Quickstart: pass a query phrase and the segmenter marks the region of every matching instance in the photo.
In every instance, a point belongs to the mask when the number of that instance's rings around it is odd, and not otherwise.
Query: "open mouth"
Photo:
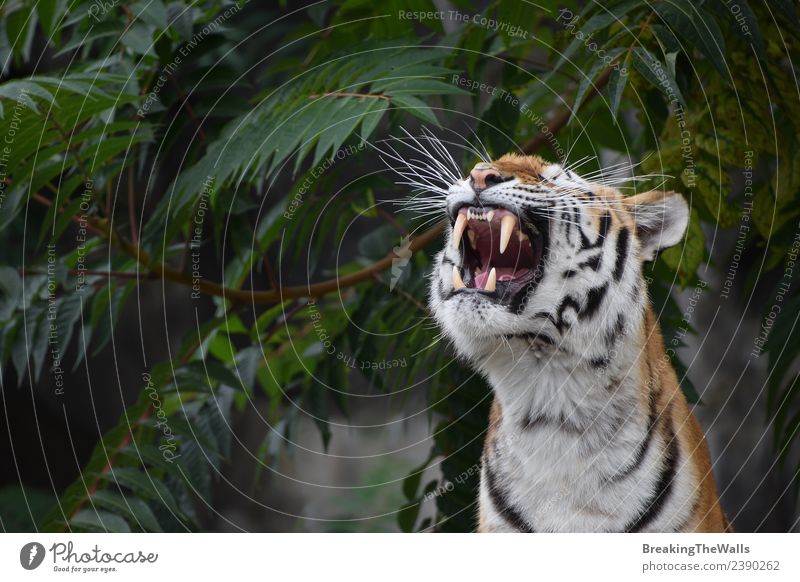
[[[462,264],[453,268],[453,281],[454,292],[478,292],[500,302],[508,302],[519,294],[530,292],[541,278],[543,254],[545,250],[546,225],[523,221],[515,213],[500,207],[486,207],[462,206],[457,213],[453,233],[453,246],[462,251]]]

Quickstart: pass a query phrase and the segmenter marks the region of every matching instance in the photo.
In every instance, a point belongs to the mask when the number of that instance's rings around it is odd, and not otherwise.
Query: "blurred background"
[[[491,396],[485,383],[456,361],[431,321],[426,305],[426,275],[442,237],[435,188],[407,202],[412,193],[395,170],[418,146],[441,158],[428,134],[437,136],[465,173],[483,151],[536,153],[554,161],[581,163],[580,173],[607,168],[626,177],[654,175],[622,183],[625,194],[661,187],[682,192],[693,208],[687,239],[648,268],[651,296],[685,391],[708,437],[723,506],[739,531],[798,531],[798,279],[800,158],[797,141],[800,97],[795,68],[799,26],[796,2],[637,2],[417,1],[374,3],[356,0],[301,2],[16,0],[0,4],[0,140],[0,354],[3,412],[0,416],[0,526],[5,531],[470,531],[475,528],[477,467]]]

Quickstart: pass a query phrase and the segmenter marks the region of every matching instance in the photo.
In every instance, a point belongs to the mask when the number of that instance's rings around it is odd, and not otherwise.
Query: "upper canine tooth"
[[[497,280],[496,269],[492,268],[489,274],[485,284],[484,290],[490,292],[494,292],[496,289],[496,284]]]
[[[457,249],[459,248],[461,239],[468,222],[467,217],[463,214],[459,214],[456,220],[453,232],[453,248]]]
[[[517,221],[515,216],[509,214],[504,216],[501,221],[500,244],[500,253],[503,254],[507,247],[511,236]]]
[[[492,221],[495,214],[495,212],[490,210],[487,216],[487,221],[491,222]]]
[[[465,288],[466,287],[461,276],[458,268],[454,265],[452,275],[452,283],[454,288],[457,289]]]

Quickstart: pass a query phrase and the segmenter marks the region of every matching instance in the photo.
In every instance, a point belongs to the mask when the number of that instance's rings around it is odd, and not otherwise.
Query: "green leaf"
[[[169,25],[168,15],[167,10],[161,0],[143,0],[145,1],[134,2],[130,8],[132,12],[136,17],[146,23],[154,26],[158,29],[163,30],[167,29]]]
[[[65,9],[67,4],[67,0],[39,0],[36,6],[40,24],[49,41],[57,45],[60,43],[60,31],[61,27],[59,25],[62,18],[66,13]]]
[[[173,495],[172,495],[163,482],[136,469],[130,468],[115,468],[107,473],[103,473],[101,477],[104,481],[126,487],[139,496],[145,499],[153,501],[164,506],[177,515],[184,516],[183,512],[179,509]]]
[[[22,298],[22,281],[16,269],[9,266],[0,265],[0,321],[5,321],[9,319],[16,309]]]
[[[134,54],[143,55],[153,55],[153,44],[151,31],[149,27],[141,22],[133,22],[129,26],[120,39],[121,44],[129,48]]]
[[[759,26],[757,18],[754,13],[747,0],[737,0],[735,4],[739,11],[734,14],[734,4],[728,5],[726,12],[729,16],[731,20],[730,26],[744,41],[752,46],[758,58],[764,62],[768,61],[764,41]]]
[[[116,514],[125,516],[128,520],[141,526],[145,531],[156,532],[161,532],[163,531],[151,509],[145,502],[138,498],[133,496],[124,497],[117,493],[102,489],[94,492],[90,499],[95,506],[112,511]]]
[[[669,2],[661,2],[654,5],[653,9],[669,25],[671,32],[677,36],[685,39],[705,56],[717,70],[725,81],[730,81],[730,75],[725,60],[725,44],[723,35],[714,17],[698,5],[687,0],[673,0]]]
[[[797,14],[794,0],[773,0],[773,2],[794,27],[800,27],[800,21]]]
[[[92,532],[115,533],[130,533],[130,528],[126,520],[119,516],[106,511],[99,510],[85,509],[76,514],[70,521],[70,526],[75,529]]]
[[[607,52],[608,60],[604,59],[597,59],[587,73],[582,77],[577,90],[574,105],[573,105],[569,122],[571,123],[576,117],[580,107],[589,90],[594,88],[594,80],[600,72],[606,68],[606,63],[611,61],[626,50],[619,47],[615,49],[611,49]]]
[[[622,75],[619,70],[613,70],[609,79],[608,92],[610,116],[616,121],[622,96],[623,95],[628,76],[627,74]]]
[[[680,104],[685,106],[684,99],[676,82],[669,72],[667,68],[646,49],[642,47],[636,47],[634,50],[634,66],[644,78],[663,93],[670,100],[677,100]]]
[[[426,103],[419,99],[410,95],[398,95],[393,97],[392,104],[428,123],[441,127],[434,113]]]

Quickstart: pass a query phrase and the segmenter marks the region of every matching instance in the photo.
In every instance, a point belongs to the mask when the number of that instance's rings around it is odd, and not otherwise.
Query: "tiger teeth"
[[[490,292],[494,292],[496,289],[496,284],[497,280],[496,269],[492,268],[489,274],[484,287],[484,291]]]
[[[480,221],[487,222],[491,222],[495,215],[495,211],[493,210],[487,212],[485,209],[478,209],[468,208],[466,212],[466,216],[468,220]]]
[[[502,255],[507,247],[517,222],[516,217],[510,214],[504,216],[501,221],[500,244],[499,250]]]
[[[461,239],[466,228],[468,220],[467,215],[459,214],[456,220],[453,232],[453,249],[459,249]]]
[[[452,283],[454,288],[457,289],[465,288],[466,286],[463,281],[460,274],[459,269],[454,265],[452,273]]]

